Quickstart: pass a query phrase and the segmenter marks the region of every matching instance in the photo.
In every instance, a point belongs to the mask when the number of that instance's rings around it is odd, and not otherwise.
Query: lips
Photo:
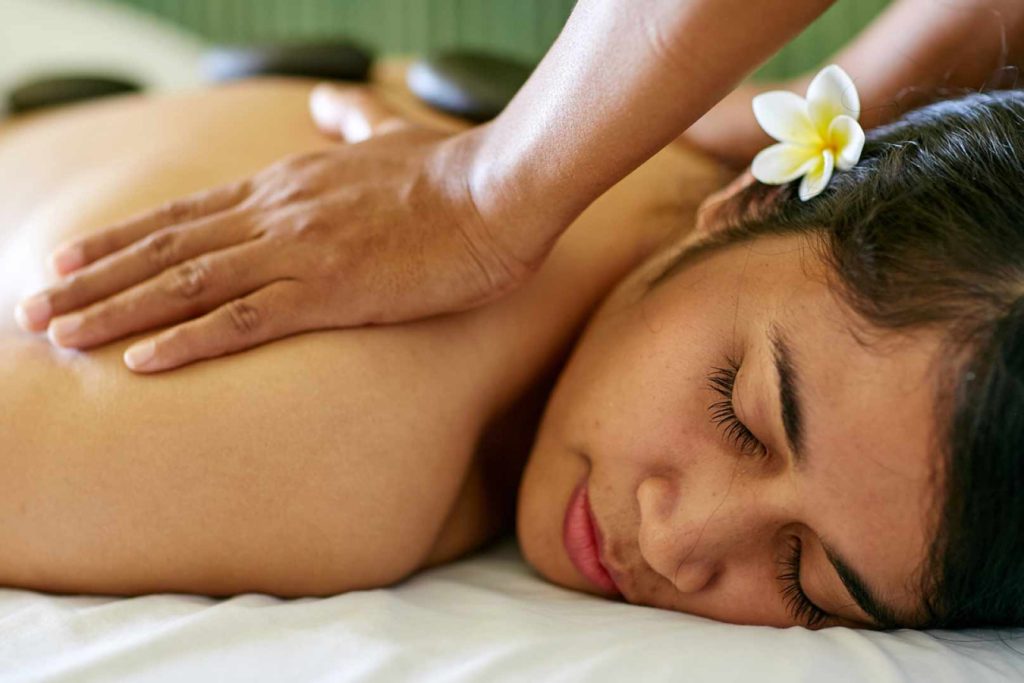
[[[605,594],[621,595],[621,591],[601,560],[601,542],[600,531],[591,511],[587,494],[587,480],[585,476],[574,490],[567,507],[563,525],[563,541],[570,560],[579,572],[595,587]]]

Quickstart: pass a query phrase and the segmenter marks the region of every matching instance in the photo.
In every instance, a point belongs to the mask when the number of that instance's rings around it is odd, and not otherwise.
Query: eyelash
[[[809,628],[814,628],[823,624],[829,619],[830,615],[812,602],[803,590],[800,581],[800,563],[802,552],[802,544],[799,537],[791,536],[786,540],[789,550],[786,558],[780,562],[782,569],[777,578],[783,585],[782,593],[786,603],[787,609],[794,619],[805,624]]]
[[[723,397],[709,406],[712,421],[743,454],[760,459],[769,456],[768,448],[738,419],[733,406],[733,395],[739,364],[731,357],[726,356],[727,367],[714,367],[708,377],[709,388]],[[831,616],[812,602],[803,590],[800,580],[800,563],[802,552],[802,544],[798,536],[790,536],[787,542],[789,549],[787,556],[780,562],[781,569],[776,579],[783,585],[782,594],[789,612],[795,620],[803,623],[809,628],[820,626]]]
[[[743,454],[760,459],[768,456],[768,449],[739,419],[735,413],[733,405],[733,392],[739,366],[732,357],[726,357],[728,367],[715,367],[708,376],[708,387],[724,398],[711,404],[708,408],[711,413],[712,422],[723,431],[727,439],[733,443]]]

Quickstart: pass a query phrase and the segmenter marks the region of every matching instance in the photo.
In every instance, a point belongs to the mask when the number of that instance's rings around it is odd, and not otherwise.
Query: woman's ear
[[[370,90],[365,87],[351,86],[345,87],[329,84],[320,84],[310,94],[310,111],[317,126],[325,134],[340,138],[349,143],[357,143],[375,136],[406,128],[415,127],[414,123],[405,118],[386,104]]]
[[[694,233],[706,236],[726,227],[726,223],[720,210],[734,197],[752,184],[757,182],[748,168],[723,188],[712,194],[707,196],[698,208]]]

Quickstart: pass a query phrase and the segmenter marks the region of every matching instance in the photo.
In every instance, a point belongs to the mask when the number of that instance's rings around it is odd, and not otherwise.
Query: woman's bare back
[[[526,287],[484,309],[396,326],[313,333],[155,377],[135,377],[120,362],[130,339],[84,354],[57,350],[0,316],[0,548],[0,584],[64,592],[130,593],[180,591],[219,594],[255,591],[284,595],[328,594],[391,583],[426,565],[453,559],[509,526],[517,473],[550,381],[590,310],[610,287],[683,222],[699,198],[721,180],[720,169],[677,150],[661,153],[592,208],[564,236],[541,271]],[[81,108],[0,128],[0,300],[3,310],[46,282],[45,257],[55,244],[182,195],[243,177],[287,155],[333,144],[317,135],[305,112],[310,83],[271,80],[160,99],[129,99]]]

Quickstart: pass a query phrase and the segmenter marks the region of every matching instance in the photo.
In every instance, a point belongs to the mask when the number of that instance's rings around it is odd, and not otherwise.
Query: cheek
[[[709,433],[708,405],[715,399],[707,388],[710,368],[724,365],[727,355],[740,356],[745,344],[746,325],[738,325],[739,320],[750,320],[746,306],[737,306],[738,286],[724,286],[721,278],[698,268],[693,277],[678,277],[628,305],[606,312],[592,323],[572,357],[549,404],[550,419],[545,427],[556,432],[561,440],[592,453],[594,457],[639,462],[653,454],[683,455]]]
[[[590,414],[597,416],[590,424],[580,425],[616,461],[645,465],[653,456],[683,466],[701,451],[700,443],[711,434],[708,407],[713,399],[707,387],[710,367],[723,365],[726,357],[736,345],[732,321],[723,321],[718,313],[721,308],[710,301],[677,296],[675,302],[666,296],[643,302],[635,308],[628,328],[615,341],[602,374],[582,399]]]
[[[710,440],[716,438],[708,417],[707,373],[712,364],[720,365],[737,330],[733,315],[737,308],[724,300],[736,294],[715,285],[711,277],[695,282],[679,282],[657,288],[647,297],[624,297],[607,305],[594,317],[577,345],[550,398],[522,479],[517,507],[517,532],[524,558],[548,580],[570,586],[576,574],[562,547],[561,527],[567,502],[578,481],[591,470],[602,484],[616,488],[616,507],[623,512],[637,504],[635,491],[642,479],[667,468],[693,468],[702,456],[711,456]]]
[[[572,354],[549,400],[522,478],[517,506],[517,533],[525,560],[551,582],[573,588],[578,577],[565,552],[562,541],[562,523],[570,495],[582,478],[591,472],[601,481],[615,477],[624,492],[629,485],[622,462],[647,449],[665,421],[652,410],[659,402],[652,394],[656,363],[642,342],[650,331],[633,331],[632,312],[607,313],[590,326]]]
[[[581,344],[565,372],[556,395],[552,397],[552,428],[557,428],[563,439],[597,457],[613,454],[617,458],[628,458],[654,444],[668,445],[679,426],[678,409],[694,386],[692,349],[698,348],[699,341],[682,339],[664,323],[650,318],[643,303],[623,312],[617,319],[609,321]]]

